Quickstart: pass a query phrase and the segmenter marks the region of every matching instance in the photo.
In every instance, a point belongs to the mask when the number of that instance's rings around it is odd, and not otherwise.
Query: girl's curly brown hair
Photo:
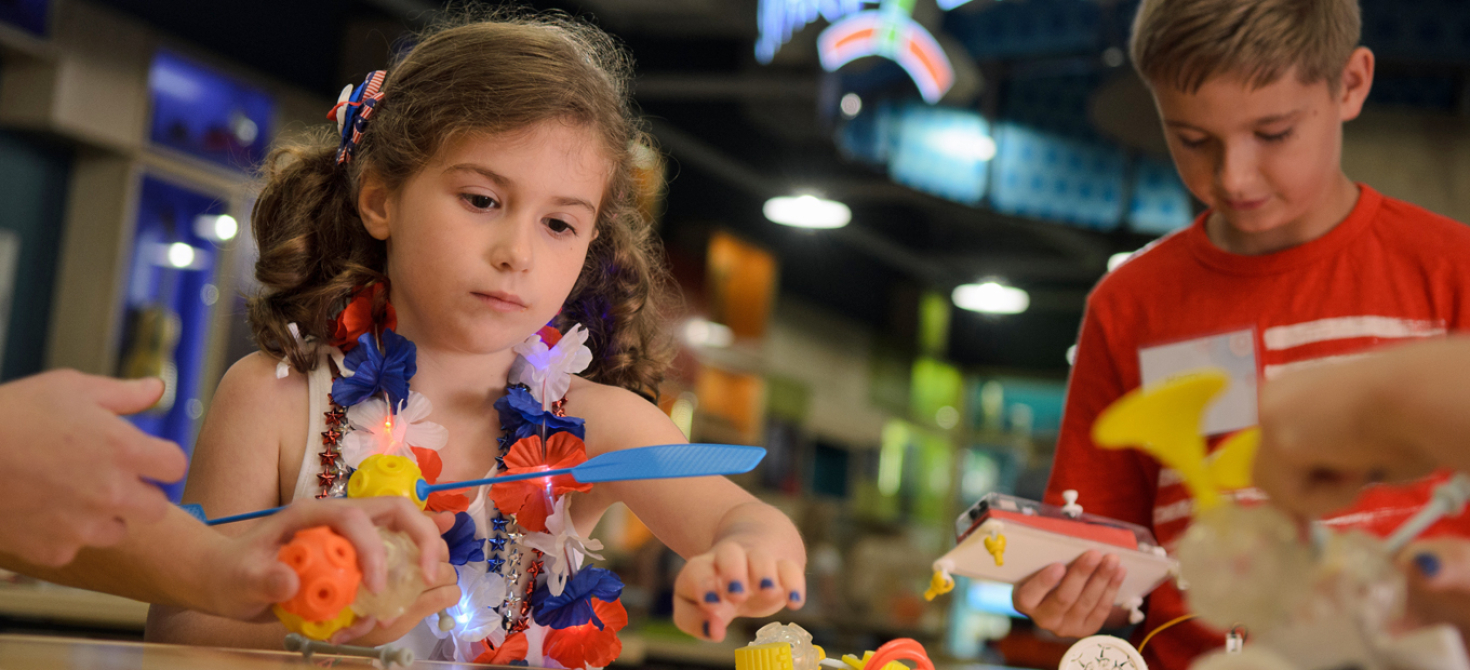
[[[274,149],[264,167],[265,185],[253,212],[254,234],[261,254],[255,272],[264,289],[249,300],[249,320],[259,347],[304,372],[317,365],[317,352],[291,335],[287,324],[296,323],[303,337],[330,340],[329,324],[355,287],[385,280],[386,246],[366,233],[355,205],[362,171],[370,170],[395,190],[429,162],[446,142],[461,135],[510,133],[549,119],[570,122],[593,129],[611,164],[610,177],[584,267],[559,316],[559,327],[575,321],[587,327],[594,360],[583,376],[596,382],[623,387],[653,400],[672,352],[659,321],[674,293],[651,221],[639,212],[640,189],[647,192],[649,172],[661,174],[651,140],[634,112],[629,94],[631,60],[606,32],[562,15],[500,12],[484,19],[459,18],[426,34],[388,68],[381,99],[348,165],[335,164],[338,135],[328,128],[306,140]]]

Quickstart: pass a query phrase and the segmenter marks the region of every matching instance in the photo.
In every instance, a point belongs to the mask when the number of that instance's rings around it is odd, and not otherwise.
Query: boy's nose
[[[1222,149],[1217,168],[1216,180],[1223,192],[1232,197],[1249,196],[1252,187],[1259,173],[1255,151],[1249,147],[1227,146]]]

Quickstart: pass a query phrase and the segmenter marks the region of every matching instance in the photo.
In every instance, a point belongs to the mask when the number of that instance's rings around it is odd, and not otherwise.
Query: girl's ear
[[[389,221],[390,215],[390,195],[389,190],[383,180],[370,170],[363,170],[357,203],[360,217],[367,232],[377,240],[388,240],[390,233]]]

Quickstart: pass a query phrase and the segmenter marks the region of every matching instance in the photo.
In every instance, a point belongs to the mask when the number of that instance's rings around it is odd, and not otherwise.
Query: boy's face
[[[1268,86],[1254,88],[1237,76],[1227,75],[1209,79],[1196,93],[1187,93],[1167,85],[1155,85],[1153,90],[1172,155],[1185,184],[1194,195],[1221,215],[1233,230],[1244,235],[1270,235],[1311,220],[1314,213],[1321,212],[1345,179],[1341,170],[1342,123],[1358,116],[1372,82],[1372,54],[1362,47],[1354,53],[1343,73],[1342,85],[1334,92],[1325,81],[1304,85],[1292,69]]]

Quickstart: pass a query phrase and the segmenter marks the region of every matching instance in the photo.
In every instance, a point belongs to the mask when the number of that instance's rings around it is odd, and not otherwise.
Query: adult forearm
[[[11,555],[0,553],[0,567],[58,584],[108,593],[146,602],[209,611],[215,607],[205,577],[210,571],[211,554],[220,550],[226,539],[175,507],[160,522],[129,528],[127,537],[121,544],[110,548],[83,548],[71,563],[58,568],[36,566]]]

